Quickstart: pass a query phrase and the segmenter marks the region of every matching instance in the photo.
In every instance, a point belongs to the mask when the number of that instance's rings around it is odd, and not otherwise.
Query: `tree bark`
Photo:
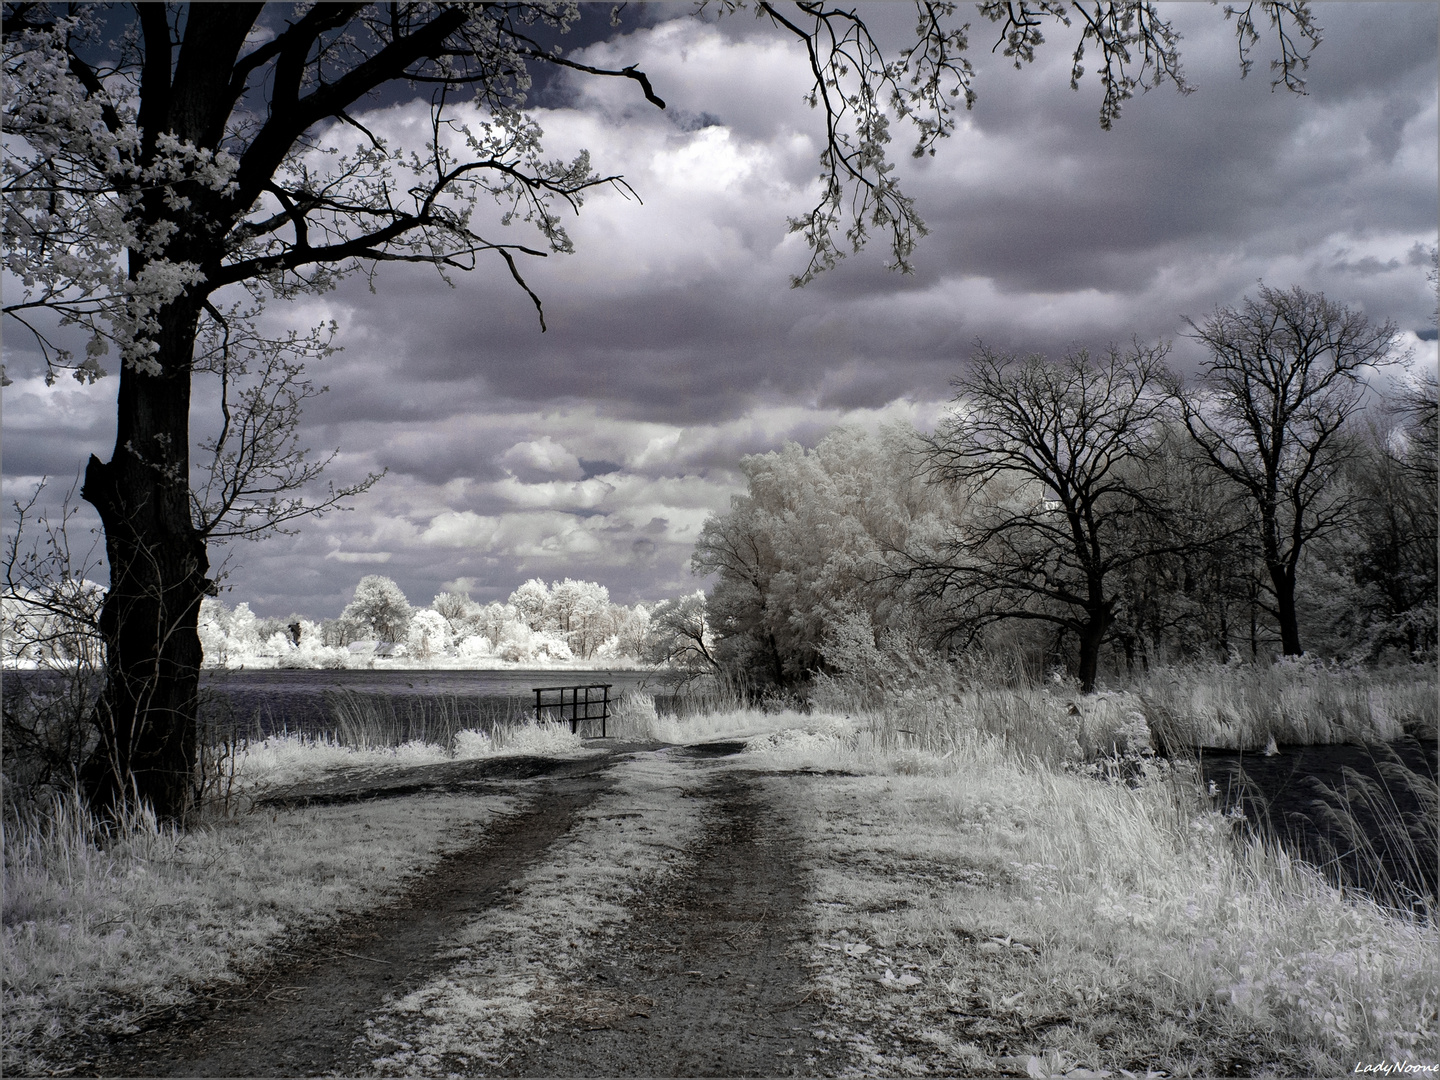
[[[1087,694],[1094,692],[1098,671],[1098,659],[1103,637],[1107,624],[1097,619],[1092,619],[1079,630],[1079,658],[1077,675],[1080,683],[1081,692]]]
[[[773,633],[768,633],[767,638],[774,681],[777,687],[783,687],[785,683],[784,662]]]
[[[190,500],[189,420],[192,370],[199,317],[233,217],[218,209],[223,197],[205,184],[181,183],[186,201],[177,207],[160,185],[146,189],[134,214],[143,238],[155,223],[173,222],[162,253],[133,248],[128,253],[130,278],[136,281],[152,259],[204,268],[203,280],[156,313],[157,325],[142,332],[159,373],[142,370],[128,358],[121,364],[115,448],[109,463],[90,457],[81,495],[98,509],[104,530],[111,581],[99,618],[106,649],[106,680],[96,712],[100,742],[82,777],[94,806],[113,809],[121,804],[148,803],[161,818],[178,819],[190,806],[195,778],[199,671],[202,655],[197,626],[200,601],[210,587],[204,539],[194,528]],[[232,109],[231,73],[261,4],[197,5],[188,12],[178,56],[164,5],[136,5],[144,52],[137,117],[142,164],[154,161],[162,134],[205,148],[219,145]]]
[[[1295,597],[1296,579],[1293,565],[1272,563],[1267,564],[1276,600],[1276,612],[1280,630],[1283,654],[1289,656],[1300,656],[1302,652],[1299,636]]]
[[[190,372],[196,329],[196,311],[182,302],[162,312],[156,359],[163,370],[154,376],[124,365],[121,370],[116,444],[110,463],[90,457],[81,495],[96,507],[103,522],[111,580],[99,621],[107,649],[106,681],[97,710],[100,744],[85,768],[84,783],[95,806],[111,809],[126,803],[149,803],[161,818],[176,819],[188,809],[193,791],[199,670],[202,654],[197,630],[199,603],[210,586],[205,545],[194,529],[189,506],[189,438]]]

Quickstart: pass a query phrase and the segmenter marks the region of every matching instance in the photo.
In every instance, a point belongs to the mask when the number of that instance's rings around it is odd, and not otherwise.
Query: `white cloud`
[[[478,515],[469,510],[459,511],[447,510],[435,516],[420,534],[420,541],[425,544],[448,547],[462,547],[488,550],[495,541],[500,523],[499,517]]]
[[[347,564],[384,564],[390,562],[393,557],[393,552],[347,552],[335,549],[325,554],[325,558]]]
[[[547,434],[538,439],[515,444],[500,456],[500,463],[516,477],[525,482],[549,478],[578,480],[583,473],[577,457],[562,445],[558,444]]]

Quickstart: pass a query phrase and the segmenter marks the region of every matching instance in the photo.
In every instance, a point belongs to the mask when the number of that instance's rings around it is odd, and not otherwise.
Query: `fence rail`
[[[558,722],[570,721],[572,733],[577,733],[580,723],[599,719],[601,726],[601,738],[607,737],[607,723],[610,711],[609,690],[613,684],[589,684],[557,687],[534,688],[535,700],[535,715],[537,723],[547,719]]]

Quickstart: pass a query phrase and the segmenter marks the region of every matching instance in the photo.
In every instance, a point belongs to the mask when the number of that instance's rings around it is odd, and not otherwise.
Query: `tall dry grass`
[[[1373,751],[1375,775],[1368,775],[1348,766],[1342,768],[1342,781],[1335,786],[1314,782],[1320,830],[1311,859],[1332,883],[1361,888],[1387,907],[1411,911],[1422,918],[1433,921],[1440,896],[1440,786],[1434,777],[1410,767],[1391,747],[1382,745]]]
[[[1017,760],[1114,780],[1134,780],[1167,772],[1171,761],[1185,761],[1195,747],[1273,748],[1279,744],[1360,744],[1380,761],[1374,777],[1349,769],[1339,789],[1318,788],[1319,831],[1291,829],[1285,821],[1267,838],[1306,858],[1335,884],[1358,889],[1383,904],[1428,915],[1436,903],[1440,787],[1432,773],[1411,768],[1386,744],[1410,734],[1434,744],[1437,698],[1434,670],[1419,666],[1375,671],[1355,670],[1304,661],[1262,666],[1212,664],[1156,671],[1127,689],[1081,695],[1061,680],[1016,685],[1003,671],[999,678],[974,665],[941,687],[912,687],[877,695],[870,686],[853,687],[844,679],[822,680],[817,701],[852,717],[878,754],[947,754],[977,735],[991,738]],[[1269,828],[1263,820],[1248,823],[1256,829]]]
[[[1440,1051],[1440,978],[1430,962],[1440,944],[1433,920],[1398,914],[1359,894],[1334,888],[1317,870],[1291,857],[1266,837],[1236,832],[1231,823],[1194,798],[1192,788],[1171,781],[1141,788],[1086,783],[1077,776],[1035,772],[1044,792],[1045,820],[1024,845],[1041,898],[1033,905],[1038,930],[1082,961],[1114,967],[1113,975],[1175,987],[1173,1014],[1219,1007],[1239,1026],[1275,1031],[1277,1043],[1293,1041],[1315,1049],[1322,1076],[1360,1060],[1424,1059]]]
[[[1392,742],[1409,733],[1424,741],[1435,741],[1440,703],[1433,665],[1373,670],[1344,668],[1317,663],[1282,661],[1272,665],[1214,664],[1158,669],[1139,678],[1128,688],[1141,699],[1149,722],[1171,746],[1254,750],[1264,748],[1267,743],[1309,745]]]
[[[1147,752],[1152,747],[1152,734],[1138,698],[1122,693],[1103,693],[1085,697],[1047,685],[993,686],[959,686],[946,693],[929,688],[909,688],[886,695],[868,710],[846,697],[844,683],[831,682],[826,696],[817,700],[817,712],[852,717],[881,750],[912,750],[943,754],[955,748],[974,733],[994,738],[1018,759],[1038,761],[1054,768],[1106,757]]]
[[[1433,1061],[1440,1053],[1440,932],[1431,918],[1396,911],[1329,884],[1319,872],[1213,810],[1184,766],[1125,783],[1101,783],[1072,768],[1056,767],[1008,735],[1004,722],[1034,713],[1031,700],[989,720],[992,731],[970,721],[941,727],[942,712],[883,718],[813,716],[805,734],[752,740],[750,758],[755,767],[857,775],[849,804],[862,809],[862,824],[834,822],[835,852],[820,861],[826,903],[867,915],[891,957],[903,946],[929,980],[971,986],[956,940],[1024,941],[1035,957],[999,995],[1038,1017],[1065,1015],[1067,1024],[1039,1028],[1028,1054],[1062,1049],[1066,1060],[1114,1070],[1142,1057],[1173,1073],[1230,1066],[1225,1054],[1251,1054],[1255,1063],[1287,1061],[1307,1075],[1347,1073],[1357,1060]],[[904,903],[877,903],[867,890],[895,890],[895,884],[861,880],[877,864],[898,875],[919,864],[932,876],[955,866],[961,875],[954,890],[927,886],[904,894]],[[1115,1003],[1147,1018],[1145,1025],[1121,1033]],[[831,806],[817,786],[818,813],[827,828],[844,803]],[[1164,1057],[1167,1044],[1202,1048],[1194,1059]],[[877,848],[863,857],[842,849],[872,835]],[[1004,705],[980,696],[965,721]],[[824,870],[832,857],[844,870]]]
[[[401,695],[343,690],[325,692],[325,702],[332,724],[327,734],[339,745],[370,749],[417,743],[453,747],[457,735],[463,731],[491,732],[522,723],[528,718],[525,702],[517,697],[504,702],[464,698],[457,695]]]
[[[10,807],[3,834],[3,1040],[0,1044],[0,1069],[10,1075],[47,1075],[80,1050],[80,1038],[130,1033],[148,1019],[191,1001],[198,988],[235,980],[289,934],[329,922],[397,895],[409,877],[431,865],[442,853],[474,840],[474,830],[512,805],[505,797],[443,796],[241,817],[182,828],[158,822],[145,810],[101,823],[73,793]]]
[[[760,709],[746,705],[729,691],[709,692],[682,700],[678,709],[660,711],[653,696],[643,691],[631,690],[621,695],[613,705],[609,729],[611,736],[620,740],[685,744],[725,740],[743,740],[781,729],[802,728],[809,722],[809,714],[786,708]],[[666,705],[674,705],[673,697]]]

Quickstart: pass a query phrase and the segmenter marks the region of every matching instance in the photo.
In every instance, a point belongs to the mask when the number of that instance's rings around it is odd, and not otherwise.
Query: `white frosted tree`
[[[446,620],[452,633],[459,634],[469,626],[471,621],[480,609],[480,605],[474,603],[466,592],[443,591],[434,597],[431,608]]]
[[[473,623],[479,633],[488,639],[492,647],[498,647],[508,626],[523,622],[523,614],[511,604],[503,604],[499,602],[491,602],[483,607],[474,617]]]
[[[526,625],[533,631],[538,631],[548,628],[548,619],[550,608],[550,590],[542,579],[534,578],[526,581],[511,594],[506,604],[519,612]]]
[[[896,577],[898,555],[939,531],[944,521],[957,519],[964,504],[963,492],[930,489],[918,475],[915,460],[916,436],[912,429],[895,427],[874,435],[855,429],[838,429],[809,451],[793,443],[776,452],[742,458],[741,466],[749,481],[747,494],[733,498],[729,512],[707,519],[691,559],[695,573],[718,575],[706,606],[706,617],[717,642],[716,660],[762,680],[782,684],[803,680],[822,663],[821,645],[829,625],[839,614],[863,607],[878,628],[902,616],[913,599]]]
[[[450,624],[444,616],[432,609],[424,608],[414,612],[410,619],[406,634],[407,655],[422,660],[434,659],[444,655],[449,649],[453,636]]]
[[[380,575],[366,575],[357,585],[353,599],[342,612],[341,619],[353,619],[369,627],[377,639],[383,642],[396,643],[405,641],[413,611],[401,588],[390,578]]]
[[[613,622],[611,634],[597,651],[597,655],[628,657],[638,660],[647,660],[648,656],[644,644],[650,628],[650,610],[643,602],[630,606],[616,606],[613,611]]]
[[[552,585],[546,613],[547,625],[563,634],[575,655],[588,659],[610,634],[614,622],[608,589],[596,583],[567,578]]]

